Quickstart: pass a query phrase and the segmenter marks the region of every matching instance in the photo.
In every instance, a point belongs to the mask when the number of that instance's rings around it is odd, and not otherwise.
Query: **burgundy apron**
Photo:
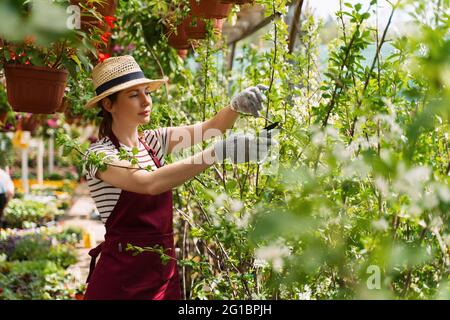
[[[88,253],[91,257],[90,271],[87,280],[88,284],[85,296],[85,300],[113,299],[122,300],[128,299],[150,300],[177,300],[181,298],[180,284],[176,260],[172,224],[173,215],[172,196],[172,190],[156,195],[146,195],[122,190],[121,194],[116,205],[105,223],[106,230],[105,241]],[[145,251],[133,257],[133,252],[125,250],[128,243],[142,247],[147,246],[164,248],[166,254],[173,258],[163,264],[159,253]],[[154,151],[143,140],[139,139],[145,147],[158,169],[161,165]],[[120,149],[120,144],[113,132],[110,137],[116,148]],[[96,258],[101,252],[101,256],[96,266]]]

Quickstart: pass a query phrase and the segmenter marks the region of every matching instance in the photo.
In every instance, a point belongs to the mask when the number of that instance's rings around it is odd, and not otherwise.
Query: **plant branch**
[[[394,13],[396,10],[398,3],[393,6],[390,14],[389,19],[386,25],[381,39],[377,47],[376,53],[374,58],[372,64],[365,81],[363,89],[360,96],[357,101],[357,106],[356,104],[355,110],[360,108],[369,83],[371,78],[372,73],[378,60],[380,55],[381,49],[385,42],[387,33],[391,24]],[[350,133],[350,140],[349,145],[352,141],[354,136],[355,131],[355,127],[358,117],[359,116],[355,116],[352,122]]]

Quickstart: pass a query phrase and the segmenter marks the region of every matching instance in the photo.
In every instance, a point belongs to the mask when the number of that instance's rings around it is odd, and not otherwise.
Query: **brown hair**
[[[112,132],[112,121],[113,121],[111,113],[104,108],[103,107],[102,103],[103,99],[99,102],[99,105],[102,109],[102,120],[100,124],[99,131],[99,139],[101,139],[105,137],[110,135]],[[116,92],[104,98],[105,99],[109,99],[113,105],[117,100],[117,97],[119,92]]]

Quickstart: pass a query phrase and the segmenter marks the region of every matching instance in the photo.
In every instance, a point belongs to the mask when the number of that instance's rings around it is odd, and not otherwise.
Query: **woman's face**
[[[150,96],[149,86],[147,83],[142,85],[137,85],[119,92],[117,96],[117,100],[112,104],[108,103],[109,107],[105,106],[106,109],[111,112],[114,120],[135,125],[144,124],[149,122],[152,108],[152,100]]]

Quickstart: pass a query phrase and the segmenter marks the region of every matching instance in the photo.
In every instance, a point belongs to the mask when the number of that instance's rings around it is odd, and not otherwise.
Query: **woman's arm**
[[[219,140],[211,147],[190,157],[162,167],[150,172],[145,170],[140,170],[127,161],[116,161],[108,165],[105,171],[95,173],[98,178],[113,186],[127,191],[144,194],[156,195],[172,189],[182,184],[202,172],[215,163],[223,163],[227,158],[234,163],[239,163],[251,161],[258,161],[267,157],[268,147],[274,143],[268,139],[256,138],[246,134],[236,134],[224,139]]]
[[[172,127],[167,128],[168,142],[168,153],[186,148],[206,140],[222,134],[228,129],[232,128],[239,116],[238,112],[234,111],[228,106],[219,111],[215,116],[210,119],[203,122],[188,126]]]
[[[192,156],[174,163],[164,166],[154,171],[150,172],[144,170],[134,169],[129,169],[116,166],[123,166],[132,168],[131,162],[125,161],[117,161],[112,163],[112,165],[108,165],[106,171],[100,172],[99,170],[96,175],[103,181],[116,187],[127,191],[144,194],[156,195],[172,189],[184,183],[214,164],[214,148],[210,147]]]

